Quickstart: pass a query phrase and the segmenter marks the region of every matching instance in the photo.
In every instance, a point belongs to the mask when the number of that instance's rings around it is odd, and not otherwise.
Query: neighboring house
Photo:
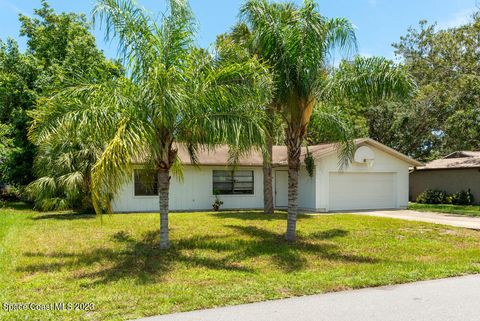
[[[418,195],[427,189],[436,189],[445,191],[450,194],[470,189],[473,194],[475,199],[475,203],[480,204],[480,151],[459,151],[451,154],[441,159],[438,159],[428,163],[424,166],[415,168],[410,175],[410,200],[415,201]]]
[[[302,149],[302,166],[299,181],[299,206],[303,211],[320,212],[348,210],[385,209],[406,208],[408,204],[408,193],[409,167],[423,165],[418,162],[390,148],[371,139],[359,139],[355,141],[357,148],[354,161],[346,168],[340,169],[336,144],[326,144],[308,147],[316,162],[313,177],[308,176],[303,160],[307,150]],[[222,209],[263,209],[263,184],[262,157],[260,152],[253,152],[247,157],[242,157],[234,171],[228,167],[228,147],[222,147],[212,151],[201,151],[198,156],[198,166],[193,166],[184,148],[179,148],[179,156],[184,165],[184,181],[171,177],[170,209],[176,211],[188,211],[211,210],[216,193],[223,203]],[[159,209],[155,175],[151,174],[146,175],[141,164],[137,164],[132,175],[132,181],[125,185],[114,199],[113,206],[115,212],[153,212]],[[288,184],[287,151],[285,146],[274,146],[273,151],[273,168],[274,204],[277,209],[286,209],[288,204]]]

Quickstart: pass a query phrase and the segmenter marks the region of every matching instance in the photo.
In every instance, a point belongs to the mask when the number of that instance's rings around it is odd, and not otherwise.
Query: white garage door
[[[330,187],[329,206],[331,211],[346,210],[385,209],[396,208],[395,173],[330,173]]]

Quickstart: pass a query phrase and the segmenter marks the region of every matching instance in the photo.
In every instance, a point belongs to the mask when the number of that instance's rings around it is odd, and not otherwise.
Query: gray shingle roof
[[[205,148],[198,151],[198,165],[223,166],[228,165],[229,157],[228,146],[223,145],[211,150]],[[423,164],[380,143],[370,138],[361,138],[355,140],[355,145],[370,145],[375,147],[414,166],[421,166]],[[319,159],[325,156],[329,155],[337,150],[339,144],[333,143],[309,146],[308,148],[314,158]],[[253,148],[250,153],[240,158],[237,165],[244,166],[262,166],[263,160],[261,151]],[[275,166],[283,166],[288,164],[287,146],[273,146],[273,157],[272,164]],[[186,165],[191,165],[192,163],[187,150],[182,144],[178,148],[178,155],[182,163]],[[301,161],[303,163],[307,150],[303,146],[301,153]],[[141,164],[142,160],[137,160],[133,163]]]
[[[417,170],[424,170],[447,169],[451,169],[474,168],[480,168],[480,151],[459,151],[448,155],[443,158],[432,161],[421,167],[418,167]]]

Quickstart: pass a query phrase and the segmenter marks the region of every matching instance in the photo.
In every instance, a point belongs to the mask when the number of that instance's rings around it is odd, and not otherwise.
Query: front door
[[[288,204],[288,171],[284,171],[278,170],[279,171],[275,171],[275,207],[280,208],[287,208]]]

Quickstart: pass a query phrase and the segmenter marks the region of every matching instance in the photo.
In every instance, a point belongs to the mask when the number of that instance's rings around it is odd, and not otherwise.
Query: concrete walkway
[[[223,308],[197,311],[140,319],[144,321],[415,321],[480,321],[480,275],[462,277],[413,283],[408,284],[333,293],[257,303]]]
[[[480,217],[471,217],[458,215],[437,213],[425,212],[421,212],[409,210],[393,210],[389,211],[372,211],[360,212],[348,213],[350,214],[359,215],[363,215],[392,218],[408,220],[417,221],[461,227],[472,229],[480,230]]]

